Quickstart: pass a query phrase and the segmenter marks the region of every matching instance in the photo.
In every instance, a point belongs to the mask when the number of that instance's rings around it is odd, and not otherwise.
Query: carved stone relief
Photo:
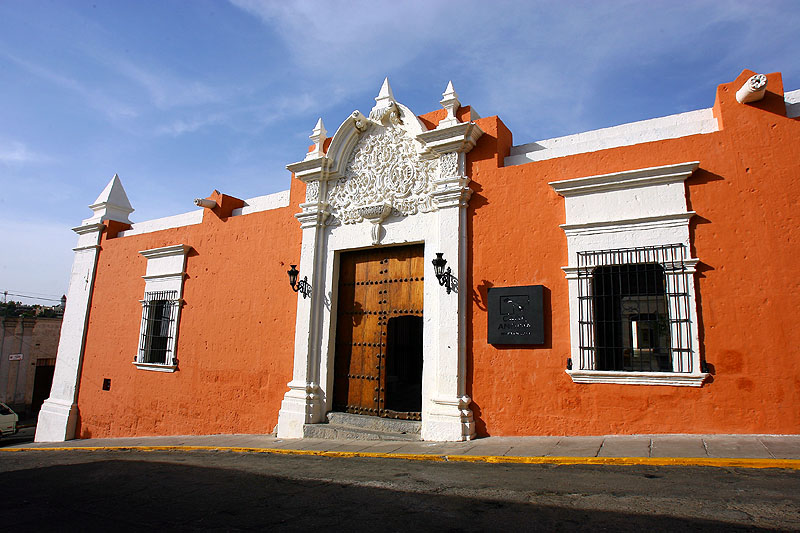
[[[438,160],[421,160],[414,142],[400,127],[385,127],[374,125],[362,134],[347,163],[344,176],[331,185],[328,194],[328,202],[335,217],[345,225],[364,221],[364,212],[359,208],[378,204],[391,206],[391,214],[404,216],[435,210],[430,195],[434,188]]]
[[[319,198],[319,191],[320,185],[318,181],[311,181],[306,183],[306,202],[316,202]]]
[[[440,173],[442,178],[454,177],[458,175],[458,154],[455,152],[450,152],[441,156],[440,163],[441,168]]]

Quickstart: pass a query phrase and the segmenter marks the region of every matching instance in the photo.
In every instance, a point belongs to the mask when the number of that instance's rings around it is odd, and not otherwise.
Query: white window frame
[[[140,301],[143,307],[138,348],[133,363],[138,369],[165,372],[174,372],[178,369],[177,352],[178,328],[183,301],[182,296],[183,284],[185,277],[186,259],[190,246],[182,244],[140,251],[139,253],[147,259],[146,273],[143,277],[145,284],[144,298]],[[172,291],[176,296],[168,300],[174,307],[174,316],[169,325],[167,355],[165,364],[145,362],[150,347],[143,340],[147,335],[147,315],[150,302],[148,295]]]
[[[556,192],[565,198],[567,221],[562,227],[567,237],[569,264],[563,268],[569,287],[571,353],[572,368],[565,371],[575,383],[602,383],[701,387],[708,376],[701,368],[695,288],[695,269],[698,259],[691,256],[689,221],[695,213],[687,210],[685,180],[699,167],[699,162],[683,163],[552,182],[550,184]],[[692,368],[690,372],[607,371],[581,367],[580,346],[578,253],[611,250],[665,246],[682,244],[687,252],[684,261],[687,271],[687,286],[691,355],[686,368]]]

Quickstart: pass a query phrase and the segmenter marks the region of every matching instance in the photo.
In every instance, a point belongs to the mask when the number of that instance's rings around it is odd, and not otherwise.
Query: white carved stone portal
[[[327,141],[321,119],[310,136],[315,144],[304,160],[287,166],[306,186],[306,200],[297,216],[302,228],[300,271],[307,274],[314,290],[310,299],[298,299],[293,377],[281,406],[277,435],[283,438],[302,438],[304,424],[322,422],[331,408],[335,346],[338,253],[380,245],[423,243],[425,260],[422,401],[422,438],[426,440],[461,440],[473,438],[475,430],[466,389],[466,293],[447,293],[438,285],[431,262],[437,251],[444,253],[459,278],[466,273],[466,209],[471,193],[465,171],[466,155],[483,132],[474,122],[460,123],[454,116],[458,103],[450,83],[444,97],[448,116],[435,130],[428,130],[408,108],[396,102],[386,79],[368,117],[356,110],[339,126],[325,154],[319,148]]]

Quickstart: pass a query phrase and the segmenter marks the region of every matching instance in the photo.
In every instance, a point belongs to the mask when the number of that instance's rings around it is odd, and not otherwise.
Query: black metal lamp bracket
[[[441,286],[445,287],[447,295],[453,292],[458,292],[458,280],[452,273],[450,267],[444,268],[447,262],[443,257],[443,253],[436,253],[436,258],[432,260],[434,267],[436,276]]]
[[[294,292],[298,292],[303,295],[304,299],[311,296],[312,292],[312,288],[308,281],[306,276],[301,280],[297,280],[299,272],[296,268],[296,265],[291,265],[291,269],[286,272],[289,276],[290,285]]]

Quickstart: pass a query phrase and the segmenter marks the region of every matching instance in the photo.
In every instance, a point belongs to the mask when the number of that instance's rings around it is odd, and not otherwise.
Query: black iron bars
[[[445,286],[447,294],[449,294],[453,291],[458,292],[458,282],[456,277],[452,275],[450,267],[445,270],[445,266],[447,262],[443,257],[443,253],[436,253],[436,258],[431,261],[434,267],[436,276],[441,286]]]
[[[312,288],[308,282],[306,276],[298,282],[297,277],[298,279],[299,272],[296,267],[298,265],[290,265],[291,269],[287,271],[289,278],[291,288],[296,292],[300,292],[303,296],[304,299],[311,296]]]

